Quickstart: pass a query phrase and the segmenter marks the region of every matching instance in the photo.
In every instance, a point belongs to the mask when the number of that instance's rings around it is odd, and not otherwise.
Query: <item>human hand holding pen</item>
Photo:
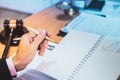
[[[45,39],[46,36],[49,36],[50,38],[50,33],[46,32],[48,31],[43,30],[39,30],[39,34],[38,35],[30,33],[28,33],[22,36],[21,41],[20,41],[16,55],[12,58],[14,65],[16,69],[16,71],[18,71],[22,70],[31,62],[35,55],[39,47],[40,51],[39,49],[39,55],[41,55],[41,57],[44,53],[45,49],[46,49],[48,44],[48,40]]]
[[[35,34],[39,34],[39,32],[33,28],[28,26],[25,26],[26,29],[30,32],[34,33]],[[44,38],[50,41],[53,42],[54,42],[52,39],[47,36]]]

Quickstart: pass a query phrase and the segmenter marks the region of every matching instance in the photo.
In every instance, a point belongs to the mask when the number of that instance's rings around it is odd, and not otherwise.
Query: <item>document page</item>
[[[37,70],[55,78],[59,80],[68,80],[71,74],[79,64],[80,62],[89,51],[94,45],[101,36],[99,35],[92,34],[78,31],[70,31],[60,43],[57,47],[53,50],[52,55],[50,55],[45,58],[44,59],[38,67]]]
[[[93,14],[90,14],[86,12],[83,12],[72,21],[67,25],[61,29],[61,31],[66,32],[66,33],[70,31],[70,30],[74,30],[87,32],[96,34],[101,35],[109,36],[114,37],[120,37],[120,31],[119,33],[120,27],[120,21],[119,23],[120,19],[118,18],[104,17],[102,17],[96,14],[97,15]]]
[[[79,80],[77,79],[82,80],[117,80],[117,79],[120,75],[120,40],[119,38],[117,39],[112,38],[108,37],[106,37],[99,46],[94,52],[92,55],[87,61],[84,65],[80,70],[78,74],[74,77],[74,80]]]

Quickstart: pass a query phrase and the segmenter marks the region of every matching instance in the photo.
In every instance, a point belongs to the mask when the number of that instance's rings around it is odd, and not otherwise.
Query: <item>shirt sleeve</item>
[[[9,70],[8,67],[6,60],[7,59],[0,59],[0,79],[5,80],[12,80],[12,78]]]
[[[8,68],[10,72],[11,76],[16,76],[17,74],[17,73],[12,60],[12,57],[11,57],[7,59],[6,60],[8,67]]]

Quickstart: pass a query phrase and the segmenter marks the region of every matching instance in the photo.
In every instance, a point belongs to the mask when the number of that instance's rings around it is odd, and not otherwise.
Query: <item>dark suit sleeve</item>
[[[12,80],[12,78],[9,70],[7,65],[6,60],[2,59],[0,59],[0,80]]]

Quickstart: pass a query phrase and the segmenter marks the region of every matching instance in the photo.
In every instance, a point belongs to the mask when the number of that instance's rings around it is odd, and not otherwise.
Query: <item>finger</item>
[[[50,37],[53,35],[49,32],[47,32],[47,36]]]
[[[34,39],[33,43],[32,44],[33,47],[37,49],[39,45],[44,39],[46,35],[46,31],[45,30],[41,30],[40,35],[37,35]]]
[[[39,55],[42,56],[43,56],[46,49],[48,45],[48,40],[44,40],[42,44],[41,43],[40,48]]]
[[[21,42],[32,43],[34,39],[32,34],[31,33],[27,33],[23,35],[21,39],[23,41]]]

